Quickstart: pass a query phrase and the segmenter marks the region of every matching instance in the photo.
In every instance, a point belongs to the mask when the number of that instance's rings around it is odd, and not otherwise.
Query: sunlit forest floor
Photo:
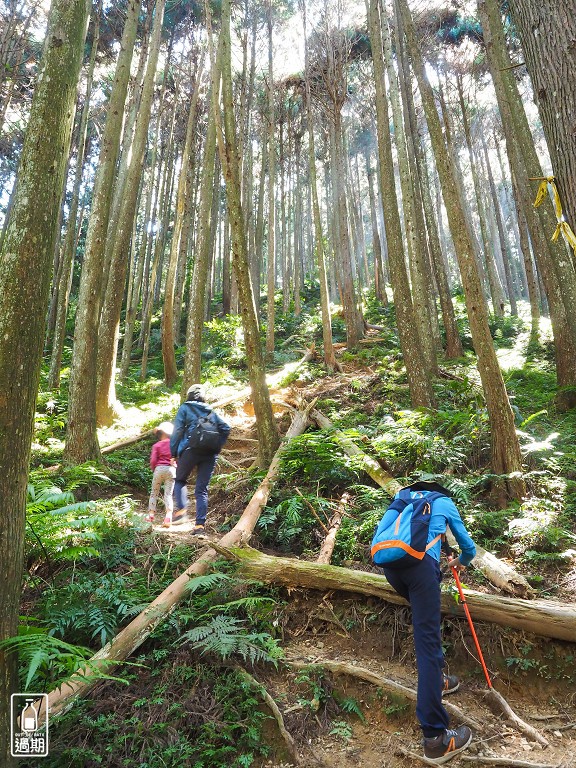
[[[281,659],[344,661],[413,687],[416,680],[409,611],[372,598],[274,587],[235,577],[233,566],[219,561],[216,572],[200,581],[176,610],[115,673],[121,680],[101,681],[88,697],[53,724],[47,766],[173,767],[278,766],[289,764],[283,740],[259,693],[241,678],[238,667],[245,667],[278,703],[305,765],[352,766],[400,768],[414,763],[401,749],[422,753],[413,705],[355,677],[289,670]],[[327,376],[320,361],[294,366],[319,330],[306,316],[283,327],[279,339],[295,336],[293,344],[275,357],[274,371],[291,364],[284,378],[275,382],[271,397],[281,433],[287,430],[292,409],[317,398],[317,407],[398,480],[439,477],[448,484],[476,541],[523,572],[539,596],[573,603],[576,593],[576,487],[574,483],[575,414],[558,412],[554,400],[554,378],[548,341],[531,348],[525,323],[507,318],[493,329],[522,440],[529,493],[524,503],[497,504],[494,493],[502,479],[490,474],[487,421],[471,357],[441,365],[441,376],[435,384],[438,411],[411,410],[403,366],[389,312],[382,310],[369,319],[382,325],[356,352],[339,351],[343,372]],[[107,642],[192,562],[204,546],[185,525],[166,530],[144,522],[151,476],[148,463],[153,434],[104,456],[104,464],[67,467],[60,463],[65,427],[65,382],[60,394],[40,392],[30,488],[27,539],[27,575],[22,610],[28,628],[93,651]],[[483,756],[568,766],[576,749],[576,703],[573,685],[575,644],[551,641],[478,621],[477,632],[496,686],[516,712],[548,737],[552,745],[544,752],[492,714],[483,698],[485,683],[465,621],[445,616],[443,637],[449,671],[462,677],[461,691],[450,700],[483,725],[467,755],[479,760]],[[389,499],[345,456],[330,433],[311,429],[286,448],[280,475],[249,544],[270,554],[315,560],[323,534],[317,520],[327,519],[345,490],[350,493],[349,509],[337,537],[332,564],[370,571],[369,544]],[[233,429],[211,485],[207,537],[217,539],[235,524],[263,475],[255,470],[256,433],[250,401],[240,400],[221,409]],[[116,425],[100,433],[102,446],[133,437],[174,416],[180,397],[164,387],[159,376],[139,383],[136,365],[132,378],[118,389],[126,411]],[[231,342],[237,330],[222,323],[206,366],[210,401],[218,402],[246,386],[241,354]],[[67,677],[82,657],[63,658],[47,643],[37,664],[24,656],[22,674],[33,690],[52,689]],[[481,591],[496,592],[478,569],[466,573],[466,585]],[[248,636],[256,649],[253,665],[244,654]]]

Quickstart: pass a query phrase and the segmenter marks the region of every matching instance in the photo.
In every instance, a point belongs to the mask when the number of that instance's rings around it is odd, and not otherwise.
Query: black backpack
[[[222,440],[213,411],[209,413],[198,416],[197,420],[189,428],[187,436],[188,438],[187,447],[205,453],[210,454],[217,453],[220,449]]]

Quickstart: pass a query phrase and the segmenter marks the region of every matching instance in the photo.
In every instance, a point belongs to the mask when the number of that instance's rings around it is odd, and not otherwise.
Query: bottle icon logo
[[[38,727],[38,715],[37,711],[34,707],[34,698],[27,698],[26,703],[22,711],[20,718],[21,729],[25,732],[30,733],[36,731]]]
[[[27,756],[43,757],[48,756],[48,695],[28,693],[24,694],[17,693],[11,695],[11,753],[12,757]]]

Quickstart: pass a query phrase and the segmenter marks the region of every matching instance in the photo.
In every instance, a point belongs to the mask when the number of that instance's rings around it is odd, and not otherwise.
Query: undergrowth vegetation
[[[237,576],[230,564],[218,563],[214,572],[190,580],[188,596],[146,641],[132,664],[96,670],[86,661],[181,573],[195,556],[189,545],[173,542],[167,547],[142,521],[143,504],[150,487],[149,439],[110,454],[101,465],[65,466],[60,461],[66,425],[67,373],[65,368],[59,393],[40,392],[27,504],[25,588],[21,632],[3,647],[19,653],[22,691],[50,691],[79,672],[103,678],[91,701],[81,701],[54,726],[50,754],[43,766],[150,768],[244,768],[263,765],[269,755],[282,755],[258,681],[281,674],[285,658],[285,592]],[[557,409],[555,380],[545,346],[531,345],[525,365],[505,372],[525,461],[528,496],[503,508],[495,491],[507,480],[489,473],[490,431],[461,301],[455,303],[467,354],[463,359],[441,364],[442,374],[434,383],[438,410],[412,409],[392,309],[366,296],[366,319],[379,327],[372,342],[339,356],[346,373],[327,378],[318,360],[291,373],[282,386],[309,387],[306,398],[318,397],[317,407],[342,431],[400,482],[434,478],[450,489],[475,540],[489,550],[512,559],[542,595],[558,596],[576,565],[576,414]],[[343,513],[331,563],[368,569],[372,534],[390,499],[366,477],[359,462],[346,454],[331,430],[310,430],[287,445],[281,460],[279,476],[256,528],[253,545],[314,560],[336,509]],[[298,717],[291,724],[302,733],[319,725],[344,744],[351,738],[353,722],[365,716],[356,698],[339,693],[317,672],[303,672],[292,679]],[[119,397],[144,430],[174,415],[181,382],[169,391],[162,382],[159,325],[155,318],[148,379],[141,381],[137,365],[118,387]],[[239,388],[246,384],[245,350],[239,317],[230,317],[206,323],[202,373],[209,387]],[[318,286],[306,286],[300,315],[284,311],[278,296],[277,345],[272,367],[297,359],[314,342],[321,347],[323,329],[317,312]],[[223,463],[211,491],[223,501],[220,516],[209,519],[214,531],[228,531],[263,476],[263,471],[249,471]],[[512,674],[550,675],[551,661],[524,645],[509,652],[505,663]],[[491,330],[498,348],[520,347],[527,332],[521,321],[507,317],[491,320]],[[378,616],[366,606],[361,618],[341,620],[344,631],[377,624]],[[379,704],[386,717],[402,716],[405,705],[385,697]],[[345,340],[343,319],[334,314],[334,339]],[[227,503],[238,496],[235,511]]]

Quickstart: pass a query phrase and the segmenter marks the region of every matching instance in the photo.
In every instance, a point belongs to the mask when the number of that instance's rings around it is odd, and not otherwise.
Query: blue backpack
[[[447,496],[443,492],[434,491],[424,496],[412,498],[411,491],[418,490],[412,486],[398,492],[378,525],[372,542],[371,553],[374,564],[388,568],[402,568],[418,564],[424,557],[427,551],[441,538],[441,534],[428,543],[428,536],[432,505],[436,499]],[[396,515],[391,515],[389,511],[395,511]]]

